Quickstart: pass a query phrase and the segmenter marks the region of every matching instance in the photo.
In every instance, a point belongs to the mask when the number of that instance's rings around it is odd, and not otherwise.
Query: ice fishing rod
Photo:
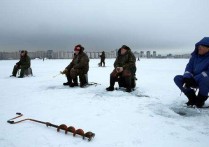
[[[52,77],[54,78],[62,74],[60,73],[54,76]]]
[[[44,122],[39,120],[28,118],[17,121],[13,121],[16,119],[23,116],[24,115],[20,113],[16,113],[17,116],[8,120],[7,122],[11,124],[15,124],[20,123],[24,121],[31,121],[39,123],[44,124],[48,127],[52,127],[57,128],[57,132],[61,131],[59,130],[64,130],[66,135],[69,132],[71,132],[75,138],[76,135],[78,135],[82,136],[83,139],[88,138],[88,142],[89,141],[93,140],[91,139],[95,137],[95,133],[89,132],[91,131],[84,133],[85,132],[81,129],[76,129],[72,126],[66,127],[68,126],[64,124],[58,125],[60,126],[51,123],[49,122]]]

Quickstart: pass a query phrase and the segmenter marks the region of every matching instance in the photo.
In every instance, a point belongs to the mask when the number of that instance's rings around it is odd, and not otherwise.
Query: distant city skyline
[[[143,51],[145,52],[149,51],[151,52],[156,51],[158,55],[159,54],[164,55],[171,54],[178,55],[187,54],[191,54],[191,53],[194,49],[189,50],[191,51],[179,49],[172,50],[160,49],[153,50],[155,49],[151,50],[152,49],[132,49],[133,52],[139,52]],[[5,50],[1,49],[3,50],[0,49],[0,52],[18,52],[16,51],[26,50],[30,52],[34,52],[43,51],[52,50],[50,49],[44,49],[46,50],[42,49],[43,50],[39,49],[33,49],[35,50],[28,49],[22,48],[24,49],[15,49]],[[86,52],[100,52],[104,51],[107,52],[114,51],[117,49],[109,50],[104,50],[100,49],[102,50],[85,49]],[[73,52],[73,47],[72,49],[68,49],[64,50],[60,49],[59,50],[57,49],[53,50],[54,52],[58,51]]]
[[[75,0],[16,0],[0,0],[0,19],[1,23],[0,28],[0,51],[11,51],[25,49],[30,51],[47,50],[71,50],[77,44],[82,44],[87,50],[110,51],[120,47],[124,44],[128,45],[133,51],[144,50],[155,50],[161,53],[167,54],[170,53],[176,54],[181,53],[189,53],[193,51],[195,43],[202,39],[204,37],[209,35],[209,31],[208,27],[209,21],[209,9],[208,10],[209,0],[155,0],[157,1],[149,0],[116,0],[112,1],[102,0],[93,0],[89,1]]]
[[[51,59],[72,59],[74,55],[74,52],[72,51],[58,51],[48,50],[46,51],[29,51],[28,54],[29,55],[31,59],[37,59],[35,58],[42,59],[46,58]],[[142,51],[136,52],[136,51],[132,53],[135,55],[135,56],[138,61],[141,58],[179,58],[188,58],[192,55],[188,54],[176,54],[178,55],[170,54],[164,55],[160,54],[155,51]],[[20,51],[8,52],[1,52],[0,50],[0,60],[10,60],[19,59],[20,57]],[[101,52],[95,51],[86,51],[86,53],[89,57],[91,59],[95,59],[100,58],[100,56]],[[108,58],[116,58],[117,54],[118,51],[116,50],[114,51],[105,52],[105,57]]]

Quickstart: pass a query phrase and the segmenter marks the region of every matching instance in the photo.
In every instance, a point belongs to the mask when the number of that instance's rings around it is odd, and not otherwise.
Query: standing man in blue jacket
[[[174,81],[175,83],[185,95],[186,95],[188,99],[187,106],[191,106],[195,105],[196,107],[201,108],[204,104],[208,97],[209,89],[209,37],[205,37],[197,43],[195,45],[195,49],[193,53],[192,51],[191,57],[188,64],[187,64],[184,75],[179,75],[175,76]],[[197,89],[198,87],[199,89],[198,95],[195,94],[195,90],[193,89]]]

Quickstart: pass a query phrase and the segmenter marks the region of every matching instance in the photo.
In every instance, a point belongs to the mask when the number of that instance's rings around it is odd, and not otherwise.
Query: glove
[[[118,73],[122,72],[123,71],[123,67],[117,67],[116,70]]]
[[[18,63],[14,66],[17,68],[21,67],[20,66]]]
[[[69,71],[66,69],[62,70],[64,71],[60,71],[61,74],[65,74]]]
[[[195,78],[184,78],[184,82],[186,87],[188,88],[192,87],[196,88],[197,86],[197,84],[195,80],[193,79]]]

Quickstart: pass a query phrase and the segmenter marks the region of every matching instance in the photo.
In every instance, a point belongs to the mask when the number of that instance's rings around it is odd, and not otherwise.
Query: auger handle
[[[16,115],[23,115],[21,113],[17,112]]]
[[[12,121],[8,120],[7,122],[11,124],[14,124],[14,121]]]

